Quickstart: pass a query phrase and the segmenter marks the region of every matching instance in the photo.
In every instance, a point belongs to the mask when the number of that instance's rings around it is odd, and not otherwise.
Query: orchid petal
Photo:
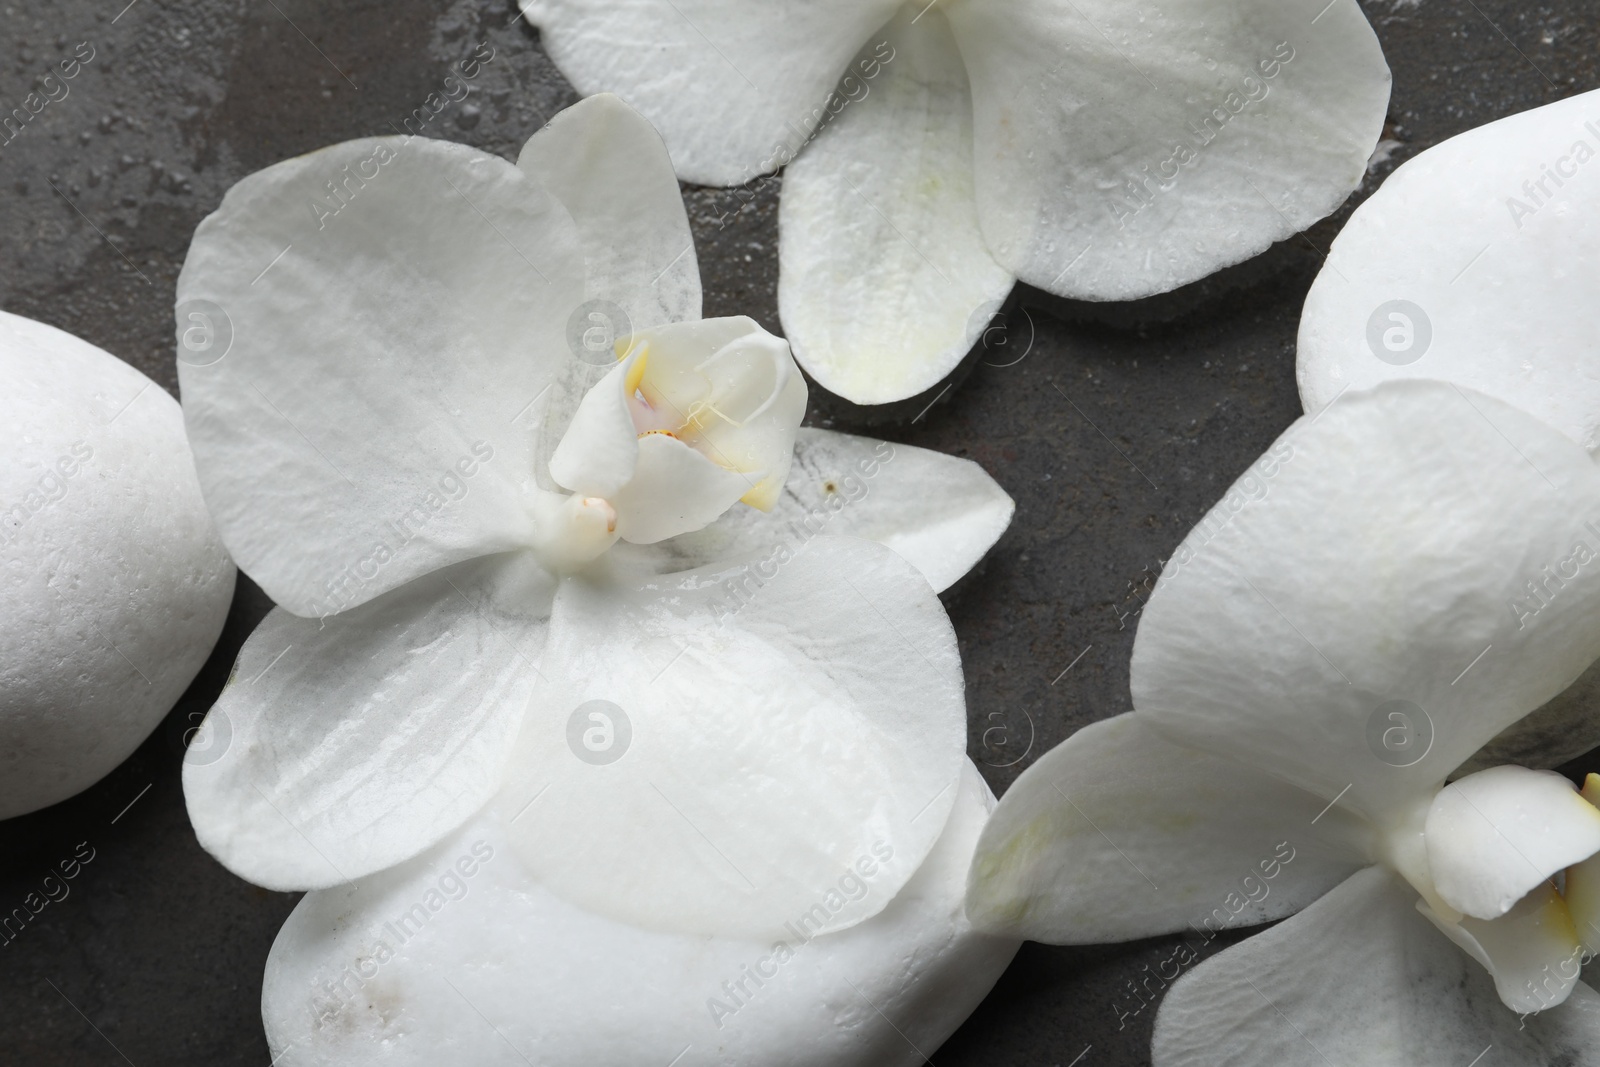
[[[587,297],[607,302],[621,309],[627,322],[609,322],[603,305],[590,311],[613,337],[671,322],[701,318],[701,282],[682,195],[661,137],[640,115],[612,94],[598,94],[563,110],[525,144],[516,163],[565,206],[576,224],[587,263]]]
[[[206,511],[178,405],[162,388],[121,359],[71,334],[15,314],[0,314],[0,535],[0,649],[0,820],[49,806],[86,789],[130,756],[173,708],[203,666],[225,624],[235,585],[235,570]]]
[[[1249,763],[1374,817],[1429,798],[1446,776],[1499,731],[1562,691],[1600,655],[1600,526],[1600,474],[1585,452],[1552,428],[1498,401],[1442,383],[1414,381],[1347,395],[1319,415],[1301,419],[1194,530],[1172,558],[1142,614],[1131,667],[1135,706],[1172,739]]]
[[[1324,810],[1326,802],[1262,772],[1162,740],[1131,712],[1087,726],[1048,752],[1011,786],[985,829],[974,856],[967,910],[978,928],[1050,943],[1091,943],[1126,940],[1188,930],[1212,937],[1217,930],[1279,919],[1309,904],[1366,863],[1371,830],[1342,809]]]
[[[202,845],[238,876],[273,890],[321,888],[356,879],[408,859],[442,839],[479,809],[500,787],[500,769],[527,707],[555,583],[526,553],[466,563],[427,576],[353,610],[316,623],[275,609],[247,639],[230,680],[188,752],[183,777],[188,813]]]
[[[784,490],[770,514],[736,508],[705,529],[658,544],[646,558],[657,571],[688,569],[737,555],[772,551],[779,543],[795,548],[824,532],[863,538],[887,545],[918,569],[938,593],[944,591],[975,566],[1007,529],[1016,505],[978,463],[939,452],[816,428],[801,428],[794,442],[794,462]]]
[[[1360,872],[1301,913],[1210,958],[1179,979],[1167,993],[1157,1017],[1152,1051],[1155,1067],[1328,1067],[1329,1063],[1382,1067],[1410,1067],[1422,1063],[1470,1063],[1492,1046],[1495,1063],[1527,1066],[1585,1062],[1600,1039],[1600,995],[1579,983],[1565,1005],[1523,1019],[1501,1003],[1490,975],[1435,930],[1414,908],[1415,892],[1384,869],[1373,867]]]
[[[608,372],[583,396],[550,459],[549,470],[556,483],[572,492],[605,498],[614,496],[635,477],[640,454],[639,439],[631,414],[625,387],[642,353],[635,353]]]
[[[821,386],[857,404],[887,403],[920,394],[947,376],[970,351],[1015,280],[991,257],[979,228],[973,169],[972,111],[965,70],[943,13],[904,7],[884,35],[895,56],[854,104],[839,98],[844,107],[785,172],[780,209],[780,312],[798,360]]]
[[[822,0],[802,5],[749,5],[738,0],[630,0],[626,3],[602,5],[583,0],[519,0],[528,20],[540,29],[545,50],[580,93],[615,92],[661,131],[681,179],[699,184],[737,185],[783,165],[798,151],[822,117],[833,88],[864,41],[894,14],[898,0]]]
[[[696,367],[724,348],[740,340],[765,331],[749,316],[726,316],[667,324],[649,331],[638,338],[621,339],[620,344],[624,351],[630,351],[641,339],[652,347],[656,374],[669,373],[683,380],[689,389],[699,385]]]
[[[1389,379],[1422,377],[1449,381],[1496,397],[1541,419],[1592,451],[1600,450],[1600,379],[1592,370],[1594,338],[1600,333],[1600,305],[1593,299],[1593,280],[1600,271],[1600,201],[1592,194],[1590,163],[1600,151],[1600,92],[1589,92],[1478,127],[1431,148],[1396,170],[1343,228],[1307,298],[1298,341],[1297,374],[1305,410],[1314,414],[1346,388],[1362,389]]]
[[[178,285],[179,369],[187,427],[206,501],[236,562],[284,608],[305,616],[345,610],[441,566],[526,544],[532,534],[521,486],[533,468],[534,438],[529,412],[570,356],[564,334],[570,313],[582,302],[583,262],[567,212],[514,165],[467,147],[419,138],[375,138],[337,145],[275,165],[236,184],[196,232]]]
[[[634,480],[611,498],[617,512],[617,532],[624,540],[648,544],[706,526],[731,507],[760,480],[760,472],[749,474],[725,469],[679,440],[663,434],[648,434],[638,440],[638,461]]]
[[[273,945],[263,984],[263,1014],[275,1063],[282,1067],[434,1067],[441,1063],[521,1063],[607,1065],[697,1062],[792,1067],[917,1067],[977,1005],[1015,953],[1016,943],[975,934],[962,915],[961,880],[990,798],[974,768],[964,763],[960,794],[942,837],[918,871],[878,916],[847,931],[815,938],[784,933],[781,950],[772,940],[688,936],[646,931],[608,919],[549,892],[520,867],[506,822],[515,812],[492,809],[426,855],[361,883],[310,894],[299,904]],[[860,867],[840,867],[812,889],[817,899],[839,884],[870,901],[893,893],[869,855]],[[684,1055],[691,1048],[706,1055],[694,1061]]]
[[[1360,182],[1384,121],[1391,81],[1377,39],[1358,5],[1338,2],[1319,15],[1279,0],[1198,0],[1158,11],[1116,0],[970,0],[946,9],[973,84],[978,206],[984,232],[995,258],[1026,282],[1066,297],[1118,301],[1164,292],[1250,257],[1334,211]]]
[[[1600,812],[1583,799],[1569,780],[1553,772],[1505,766],[1481,771],[1450,784],[1435,797],[1426,817],[1424,835],[1430,871],[1439,896],[1454,909],[1487,921],[1507,913],[1523,896],[1561,870],[1600,852]]]
[[[1600,702],[1600,661],[1596,661],[1571,685],[1538,709],[1505,728],[1453,773],[1457,777],[1500,764],[1515,764],[1537,769],[1553,769],[1571,761],[1600,746],[1600,716],[1593,711]]]
[[[1458,922],[1446,922],[1423,901],[1417,901],[1417,910],[1491,974],[1503,1005],[1516,1012],[1538,1012],[1564,1003],[1577,985],[1584,953],[1571,914],[1554,886],[1546,881],[1513,905],[1506,913],[1491,920],[1465,917]]]
[[[531,806],[515,823],[518,854],[549,889],[591,910],[650,929],[748,935],[778,934],[814,904],[818,889],[876,845],[885,895],[816,919],[828,931],[869,919],[914,871],[941,832],[965,759],[964,693],[955,636],[936,596],[914,569],[882,545],[824,536],[790,558],[733,562],[629,585],[568,580],[557,596],[546,659],[564,667],[541,686],[513,758],[507,803]]]
[[[785,340],[768,333],[753,320],[744,316],[680,323],[636,333],[626,340],[645,362],[635,414],[641,429],[667,429],[721,468],[745,474],[746,489],[739,498],[762,511],[771,507],[781,492],[792,460],[795,434],[804,415],[808,391]]]
[[[741,499],[759,510],[770,510],[783,488],[793,459],[795,435],[804,417],[809,393],[786,341],[765,331],[751,321],[752,332],[723,346],[699,364],[696,371],[712,380],[713,388],[706,399],[707,411],[697,416],[693,425],[698,437],[697,447],[721,464],[737,470],[761,472],[757,481]],[[670,350],[666,330],[656,330],[651,351],[664,353]]]

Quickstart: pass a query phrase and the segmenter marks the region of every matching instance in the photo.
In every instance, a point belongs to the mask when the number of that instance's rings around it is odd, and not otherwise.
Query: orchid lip
[[[737,471],[741,469],[720,456],[714,445],[703,449],[705,432],[713,425],[706,418],[707,413],[731,427],[742,428],[768,411],[776,401],[788,379],[788,368],[780,363],[777,384],[760,406],[741,421],[718,408],[716,402],[718,383],[707,371],[721,353],[714,354],[692,369],[703,382],[702,395],[693,401],[686,411],[679,410],[659,389],[651,389],[649,381],[650,343],[645,339],[630,337],[618,340],[619,362],[632,361],[624,378],[623,390],[638,437],[660,434],[682,441],[725,469]]]
[[[1418,891],[1417,909],[1443,933],[1486,968],[1494,978],[1502,1000],[1516,1011],[1538,1011],[1565,1001],[1578,974],[1569,962],[1591,954],[1600,942],[1600,813],[1593,805],[1600,797],[1600,775],[1590,775],[1581,794],[1559,775],[1506,765],[1471,774],[1409,805],[1380,837],[1379,857]]]
[[[586,389],[549,460],[549,474],[558,489],[607,502],[617,516],[604,543],[571,523],[580,516],[543,507],[544,530],[536,535],[536,545],[558,570],[585,566],[618,539],[646,545],[704,528],[739,502],[767,511],[775,504],[793,459],[794,440],[805,408],[806,392],[786,343],[746,317],[679,322],[630,334],[615,342],[616,364]]]

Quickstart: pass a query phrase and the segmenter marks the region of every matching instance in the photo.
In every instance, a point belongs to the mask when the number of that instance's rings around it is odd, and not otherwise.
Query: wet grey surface
[[[472,95],[435,119],[429,132],[510,156],[547,118],[577,99],[510,5],[499,0],[316,3],[298,0],[71,0],[4,4],[0,35],[0,111],[17,106],[39,77],[86,41],[95,54],[69,86],[0,151],[0,308],[57,325],[112,351],[176,392],[170,304],[191,231],[234,181],[261,167],[332,142],[391,131],[481,41],[495,49]],[[983,464],[1018,501],[1017,518],[982,570],[947,595],[968,670],[971,753],[999,792],[1039,754],[1085,724],[1129,709],[1127,662],[1140,605],[1161,564],[1192,524],[1299,413],[1292,375],[1299,306],[1349,207],[1307,234],[1187,291],[1139,305],[1077,306],[1025,291],[959,385],[910,423],[872,428],[878,435],[967,456]],[[268,1064],[258,1011],[262,961],[295,896],[261,891],[231,876],[198,848],[186,819],[178,776],[183,740],[221,686],[238,645],[270,604],[244,580],[226,634],[192,691],[137,754],[90,791],[51,809],[0,825],[0,911],[19,905],[51,866],[85,846],[94,852],[65,899],[50,904],[0,954],[0,1065]],[[1375,0],[1366,4],[1396,74],[1388,137],[1400,143],[1351,201],[1355,203],[1415,152],[1473,126],[1600,85],[1598,17],[1587,0]],[[984,1005],[933,1059],[942,1065],[1146,1064],[1154,1007],[1131,1014],[1126,982],[1171,953],[1173,938],[1068,950],[1029,945]],[[731,192],[687,189],[706,284],[706,315],[748,313],[776,331],[776,183],[764,183],[747,206]],[[865,414],[815,392],[814,421],[859,428]]]

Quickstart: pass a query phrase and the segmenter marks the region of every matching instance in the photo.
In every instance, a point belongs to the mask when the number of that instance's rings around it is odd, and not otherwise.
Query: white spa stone
[[[975,933],[965,917],[962,898],[968,862],[993,800],[976,769],[966,763],[956,804],[937,846],[883,912],[847,930],[806,940],[795,934],[758,940],[651,932],[609,920],[558,898],[528,876],[506,835],[506,821],[518,813],[493,806],[433,849],[399,867],[306,896],[283,927],[269,957],[263,987],[263,1016],[276,1067],[434,1067],[438,1065],[580,1067],[908,1067],[922,1064],[988,992],[1016,951],[1019,941]],[[816,908],[865,906],[885,889],[870,875],[874,861],[870,853],[817,888]]]
[[[210,653],[230,606],[236,574],[203,505],[178,403],[144,375],[110,354],[63,331],[0,311],[0,670],[0,819],[54,804],[92,785],[130,754],[174,705]]]

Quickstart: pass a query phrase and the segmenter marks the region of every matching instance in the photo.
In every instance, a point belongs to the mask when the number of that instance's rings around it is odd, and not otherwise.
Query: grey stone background
[[[1022,290],[990,347],[968,360],[965,381],[911,420],[939,391],[867,432],[976,459],[1017,499],[1016,521],[980,571],[947,595],[967,667],[971,750],[997,791],[1075,728],[1129,709],[1127,664],[1139,608],[1162,562],[1223,491],[1299,413],[1292,372],[1298,312],[1322,255],[1353,207],[1404,160],[1454,133],[1600,85],[1600,13],[1590,0],[1366,0],[1396,78],[1386,139],[1397,142],[1341,213],[1257,259],[1179,293],[1133,305],[1085,306]],[[63,97],[0,149],[0,307],[70,330],[129,361],[175,394],[172,293],[194,227],[237,179],[281,159],[353,137],[388,133],[480,41],[496,49],[473,94],[436,119],[435,132],[513,158],[524,139],[576,97],[507,0],[106,0],[0,1],[0,111],[17,105],[39,77],[85,40],[96,54]],[[240,643],[270,603],[245,580],[216,653],[184,699],[140,751],[92,790],[40,813],[0,824],[0,911],[18,905],[51,866],[85,842],[95,853],[63,901],[51,904],[0,953],[0,1065],[266,1065],[259,1015],[260,974],[270,943],[297,896],[259,890],[231,876],[198,848],[184,812],[179,776],[183,739],[219,690]],[[1128,980],[1170,953],[1172,938],[1066,950],[1029,945],[974,1017],[932,1059],[943,1067],[1147,1064],[1153,1007],[1119,1023]],[[748,313],[776,331],[776,183],[765,183],[745,210],[731,192],[687,188],[710,315]],[[879,418],[814,392],[813,421],[845,429]]]

